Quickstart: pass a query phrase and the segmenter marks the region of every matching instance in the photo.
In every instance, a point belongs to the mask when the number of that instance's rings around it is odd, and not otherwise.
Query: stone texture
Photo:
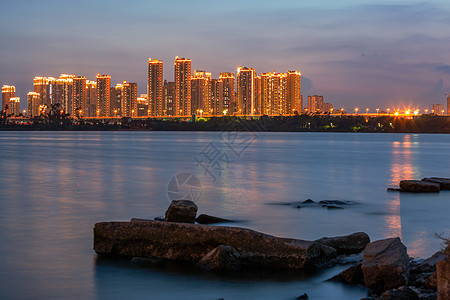
[[[361,263],[357,263],[359,264],[354,265],[335,276],[330,279],[332,281],[336,281],[351,285],[364,285],[364,278],[361,267]]]
[[[392,289],[385,292],[377,299],[379,300],[419,300],[419,297],[415,291],[408,287],[404,286],[397,289]]]
[[[390,238],[369,243],[366,247],[363,253],[362,270],[366,284],[374,293],[379,294],[387,290],[394,289],[408,284],[409,266],[409,258],[407,254],[406,248],[402,243],[399,238]]]
[[[428,178],[423,178],[422,181],[437,183],[440,185],[440,190],[450,190],[450,178],[443,178],[435,177],[432,177]]]
[[[147,222],[106,222],[94,224],[94,250],[100,255],[124,256],[129,257],[151,257],[185,261],[197,262],[213,249],[221,245],[227,245],[236,249],[241,255],[243,265],[251,265],[277,268],[314,269],[318,264],[325,263],[336,256],[336,250],[316,242],[275,237],[244,228],[219,226],[212,226],[182,223],[149,221]]]
[[[362,252],[366,246],[370,241],[369,237],[366,233],[362,232],[358,232],[350,235],[345,236],[333,237],[324,237],[315,241],[337,249],[337,255],[343,254],[348,255]]]
[[[165,214],[165,220],[168,222],[193,223],[194,223],[198,208],[194,202],[190,200],[175,200],[171,202],[171,203]]]
[[[221,245],[211,251],[202,258],[198,263],[200,267],[207,270],[224,271],[235,271],[241,269],[241,256],[238,251],[234,248],[226,245]]]
[[[229,222],[234,222],[231,220],[225,219],[205,214],[202,214],[198,216],[196,220],[199,224],[211,224]]]
[[[445,254],[446,256],[445,260],[439,261],[436,266],[437,272],[437,299],[440,300],[446,300],[450,299],[450,245],[448,245],[445,250]]]
[[[425,284],[425,288],[430,289],[436,291],[437,291],[437,272],[435,272],[430,276],[429,275],[428,279]]]
[[[402,190],[403,191],[407,192],[422,193],[439,192],[440,190],[440,186],[438,183],[421,181],[417,180],[402,180],[399,185]]]

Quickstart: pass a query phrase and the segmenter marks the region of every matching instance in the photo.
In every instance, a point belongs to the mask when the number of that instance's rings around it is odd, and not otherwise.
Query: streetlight
[[[378,107],[376,110],[377,114],[378,114],[380,109]]]
[[[366,114],[368,114],[369,110],[369,108],[366,108]]]
[[[359,108],[356,107],[354,110],[356,115],[358,112]]]
[[[387,112],[389,115],[390,112],[390,108],[387,108]]]

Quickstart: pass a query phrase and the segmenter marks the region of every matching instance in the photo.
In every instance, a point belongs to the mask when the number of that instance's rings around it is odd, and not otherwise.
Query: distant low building
[[[433,104],[432,109],[432,113],[437,114],[443,114],[445,113],[444,106],[443,104]]]
[[[9,113],[14,115],[15,116],[19,116],[20,112],[20,97],[12,97],[11,99],[10,97],[9,109]]]

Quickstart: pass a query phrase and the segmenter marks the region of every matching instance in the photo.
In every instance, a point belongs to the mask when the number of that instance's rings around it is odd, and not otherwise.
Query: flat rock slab
[[[337,254],[339,255],[343,254],[347,255],[359,253],[363,251],[366,245],[370,243],[370,238],[366,233],[362,232],[357,232],[359,233],[354,233],[350,235],[345,236],[331,237],[324,237],[315,241],[337,249]]]
[[[407,192],[422,193],[426,193],[439,192],[440,190],[440,184],[438,183],[430,182],[415,180],[402,180],[399,185],[402,191]]]
[[[440,186],[440,190],[450,190],[450,178],[443,178],[435,177],[431,177],[429,178],[424,178],[421,180],[427,182],[438,183]]]
[[[309,269],[314,269],[317,265],[328,261],[336,256],[336,250],[320,243],[308,241],[275,237],[248,229],[236,227],[212,226],[194,224],[152,221],[146,222],[104,222],[95,224],[94,231],[94,249],[97,254],[114,256],[160,258],[184,261],[197,262],[216,247],[224,245],[233,247],[241,254],[241,264],[274,268]]]

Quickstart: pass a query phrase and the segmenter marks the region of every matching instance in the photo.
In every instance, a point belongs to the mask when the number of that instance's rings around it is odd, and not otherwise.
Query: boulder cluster
[[[302,270],[310,270],[333,264],[338,256],[363,253],[363,260],[330,279],[348,284],[366,286],[372,296],[366,299],[450,299],[450,245],[446,248],[445,253],[437,253],[423,262],[411,262],[405,246],[398,237],[371,242],[367,233],[360,232],[338,237],[326,237],[313,241],[276,237],[241,227],[201,225],[194,222],[206,224],[233,221],[207,215],[201,215],[196,218],[198,206],[190,200],[178,200],[171,203],[164,216],[155,220],[133,219],[129,222],[105,222],[94,224],[94,249],[98,255],[129,257],[133,263],[148,265],[162,264],[166,261],[182,261],[194,263],[197,267],[205,270],[233,272],[246,267],[255,267]]]
[[[422,193],[434,193],[439,192],[442,190],[450,190],[450,178],[428,177],[430,178],[424,178],[421,180],[404,180],[400,181],[399,186],[401,188],[388,188],[388,191],[399,191],[403,192]]]

